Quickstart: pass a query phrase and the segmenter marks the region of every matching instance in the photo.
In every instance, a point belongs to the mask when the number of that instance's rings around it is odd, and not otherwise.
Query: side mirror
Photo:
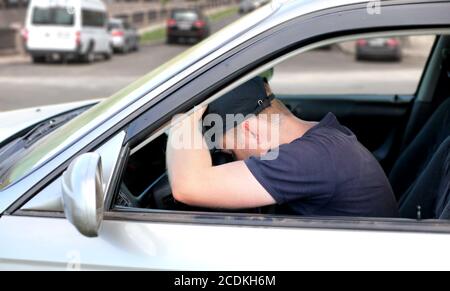
[[[104,206],[104,197],[101,156],[97,153],[87,153],[78,157],[72,162],[67,170],[63,175],[62,180],[63,205],[66,218],[73,224],[80,233],[88,237],[94,237],[98,236],[98,231],[103,220]]]

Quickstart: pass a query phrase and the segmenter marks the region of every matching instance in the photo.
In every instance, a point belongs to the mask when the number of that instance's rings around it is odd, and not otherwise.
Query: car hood
[[[4,112],[0,112],[0,143],[10,137],[31,126],[63,113],[70,111],[86,106],[95,104],[101,101],[103,99],[96,99],[94,100],[82,101],[55,105],[51,105],[29,108],[18,110]]]

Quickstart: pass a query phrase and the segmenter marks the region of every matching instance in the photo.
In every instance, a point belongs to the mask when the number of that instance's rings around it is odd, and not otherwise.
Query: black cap
[[[258,76],[248,81],[224,95],[210,104],[205,112],[204,117],[208,114],[217,114],[222,118],[223,124],[223,133],[238,125],[238,123],[232,124],[226,124],[226,115],[230,114],[234,115],[241,114],[245,117],[251,114],[257,115],[271,105],[271,101],[274,99],[274,95],[267,96],[264,80]],[[203,127],[204,132],[211,127]]]

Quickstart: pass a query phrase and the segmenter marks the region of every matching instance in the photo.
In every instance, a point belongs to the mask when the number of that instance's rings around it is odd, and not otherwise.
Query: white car
[[[139,42],[140,38],[137,30],[128,23],[121,19],[114,18],[109,20],[108,25],[108,29],[110,33],[111,37],[111,43],[112,47],[115,52],[126,53],[133,51],[139,51]]]
[[[111,58],[112,50],[110,44],[110,37],[107,28],[107,12],[106,7],[101,0],[32,0],[29,5],[28,10],[26,15],[25,26],[23,33],[26,49],[35,63],[41,63],[51,59],[65,60],[76,59],[86,62],[93,62],[98,54],[107,59]]]
[[[449,132],[448,55],[450,44],[450,1],[395,0],[383,2],[381,14],[368,13],[366,0],[304,0],[296,1],[274,2],[241,19],[208,39],[55,130],[43,136],[30,146],[24,146],[10,153],[6,161],[0,160],[0,269],[203,270],[406,269],[450,269],[450,211],[448,189],[449,174],[445,165],[448,161]],[[207,104],[248,80],[294,57],[323,45],[391,35],[424,35],[437,36],[418,90],[410,96],[386,95],[348,96],[341,94],[303,96],[305,95],[277,96],[294,110],[300,104],[304,113],[334,110],[339,117],[353,118],[352,126],[365,127],[363,140],[380,139],[383,150],[394,156],[395,167],[400,175],[390,177],[399,201],[401,218],[294,216],[277,209],[262,208],[234,211],[192,208],[173,200],[165,169],[166,132],[170,127],[170,120],[178,113],[191,112],[196,105]],[[411,179],[412,191],[398,191],[398,177]],[[392,134],[394,140],[409,140],[401,152],[390,146]],[[367,125],[363,120],[377,123],[376,129]],[[430,176],[430,166],[436,163],[442,166],[434,169]],[[392,71],[391,82],[397,82],[396,74]],[[0,152],[9,144],[1,143]]]

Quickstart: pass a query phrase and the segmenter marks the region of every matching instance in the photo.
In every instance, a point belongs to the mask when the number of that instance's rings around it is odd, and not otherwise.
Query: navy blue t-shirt
[[[278,204],[285,205],[295,214],[309,216],[348,216],[371,217],[398,217],[398,210],[396,200],[389,182],[382,168],[372,154],[358,141],[356,136],[347,128],[341,125],[333,114],[329,113],[321,122],[312,128],[301,137],[289,143],[280,146],[278,157],[274,160],[252,157],[244,161],[254,176]]]

